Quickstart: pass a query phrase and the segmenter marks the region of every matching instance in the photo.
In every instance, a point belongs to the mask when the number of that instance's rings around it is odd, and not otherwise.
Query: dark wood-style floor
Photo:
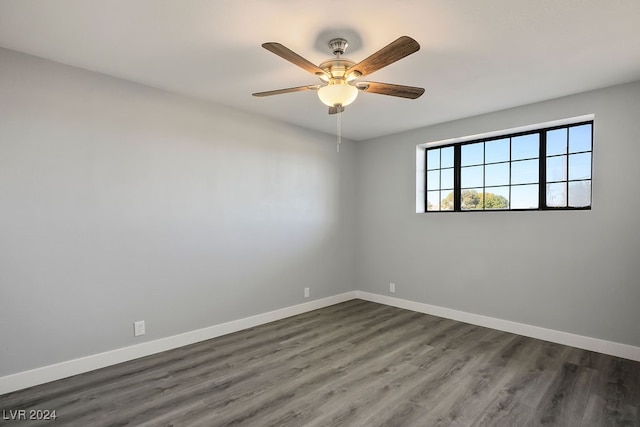
[[[438,426],[640,426],[640,363],[360,300],[354,300],[226,336],[32,388],[0,396],[0,411],[31,409],[56,410],[57,420],[51,425],[96,426],[128,425],[137,426]],[[1,425],[48,425],[42,421],[0,421]]]

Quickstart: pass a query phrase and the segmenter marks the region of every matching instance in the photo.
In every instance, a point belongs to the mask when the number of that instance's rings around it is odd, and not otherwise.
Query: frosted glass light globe
[[[352,103],[356,98],[358,94],[358,88],[348,84],[343,80],[333,80],[329,85],[322,87],[318,91],[318,95],[321,101],[326,105],[330,107],[333,107],[337,105],[346,106]]]

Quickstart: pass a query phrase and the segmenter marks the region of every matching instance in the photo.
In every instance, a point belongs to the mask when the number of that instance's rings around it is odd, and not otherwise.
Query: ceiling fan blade
[[[424,93],[425,89],[418,87],[399,85],[386,83],[372,82],[358,82],[355,87],[366,92],[412,99],[417,99]]]
[[[308,85],[306,86],[301,86],[288,88],[269,91],[254,93],[251,95],[258,97],[262,97],[282,94],[302,91],[311,90],[318,90],[322,85]]]
[[[325,71],[309,61],[297,54],[281,44],[276,42],[268,42],[262,44],[262,47],[271,52],[292,63],[317,76],[324,75],[328,75]]]
[[[328,113],[331,115],[336,114],[339,112],[344,112],[345,107],[341,105],[335,105],[337,106],[329,107]]]
[[[351,67],[347,70],[347,74],[354,73],[358,76],[364,76],[372,73],[397,61],[419,50],[420,46],[417,41],[407,36],[403,36],[371,55],[359,63]]]

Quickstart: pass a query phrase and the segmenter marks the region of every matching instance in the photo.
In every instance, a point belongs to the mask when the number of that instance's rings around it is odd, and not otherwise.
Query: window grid
[[[444,192],[454,192],[454,178],[453,180],[454,165],[452,159],[450,164],[444,157],[443,150],[439,149],[430,150],[430,155],[437,159],[437,166],[433,166],[429,157],[425,158],[426,169],[425,178],[425,185],[426,191],[425,196],[426,210],[431,211],[446,211],[453,210],[453,206],[449,209],[444,209],[442,204]],[[435,188],[429,185],[429,176],[433,176],[434,173],[437,174],[437,180],[438,186]],[[450,185],[443,185],[445,172],[447,174],[451,173]],[[438,194],[436,202],[433,198],[434,193]],[[449,150],[453,158],[453,147]]]
[[[443,149],[453,148],[454,157],[453,161],[454,189],[442,187],[442,163],[439,164],[439,182],[438,193],[440,197],[436,207],[429,208],[429,197],[425,197],[425,211],[434,212],[442,212],[443,194],[453,193],[453,209],[448,210],[469,212],[480,210],[493,211],[516,210],[575,210],[591,208],[591,191],[593,152],[593,121],[553,127],[438,147],[425,150],[425,157],[432,150],[438,150],[441,162]],[[508,157],[504,160],[487,160],[487,144],[494,142],[503,143],[508,140]],[[497,183],[489,182],[488,167],[508,164],[508,171],[506,181]],[[463,160],[463,147],[470,147],[474,145],[481,149],[481,159]],[[562,152],[556,147],[551,147],[549,154],[547,136],[553,132],[564,134],[564,139],[555,137],[555,144],[565,145]],[[523,194],[530,193],[525,203],[514,203],[514,189]],[[560,177],[557,170],[548,171],[548,163],[559,160],[562,164]],[[463,196],[471,196],[473,203],[477,198],[477,204],[463,207]],[[482,177],[480,181],[474,182],[469,178],[473,172]],[[518,142],[523,153],[517,153],[514,140]],[[491,206],[487,207],[489,193],[494,200]],[[514,166],[517,171],[523,177],[514,178]],[[482,167],[481,174],[471,169],[476,167]],[[425,185],[428,190],[429,182],[425,175]],[[506,196],[506,205],[499,205],[505,203],[501,198]],[[432,186],[431,197],[436,193]],[[531,169],[535,160],[535,172]]]

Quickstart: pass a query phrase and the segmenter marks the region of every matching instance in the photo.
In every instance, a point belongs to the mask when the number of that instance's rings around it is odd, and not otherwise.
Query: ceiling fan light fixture
[[[358,92],[357,88],[349,84],[348,85],[344,79],[332,79],[328,85],[321,87],[318,91],[318,97],[326,106],[333,107],[339,105],[344,107],[352,103],[357,98]]]
[[[417,41],[407,36],[402,36],[358,63],[341,56],[348,45],[346,40],[341,38],[331,39],[329,45],[335,57],[316,65],[279,43],[275,42],[262,43],[262,47],[280,57],[316,76],[321,80],[321,84],[300,86],[270,91],[253,93],[253,96],[260,97],[312,90],[318,92],[319,100],[329,107],[328,113],[331,115],[343,112],[345,106],[350,105],[357,97],[359,91],[409,99],[418,99],[424,92],[424,88],[377,82],[366,82],[357,80],[418,51],[420,47]]]

